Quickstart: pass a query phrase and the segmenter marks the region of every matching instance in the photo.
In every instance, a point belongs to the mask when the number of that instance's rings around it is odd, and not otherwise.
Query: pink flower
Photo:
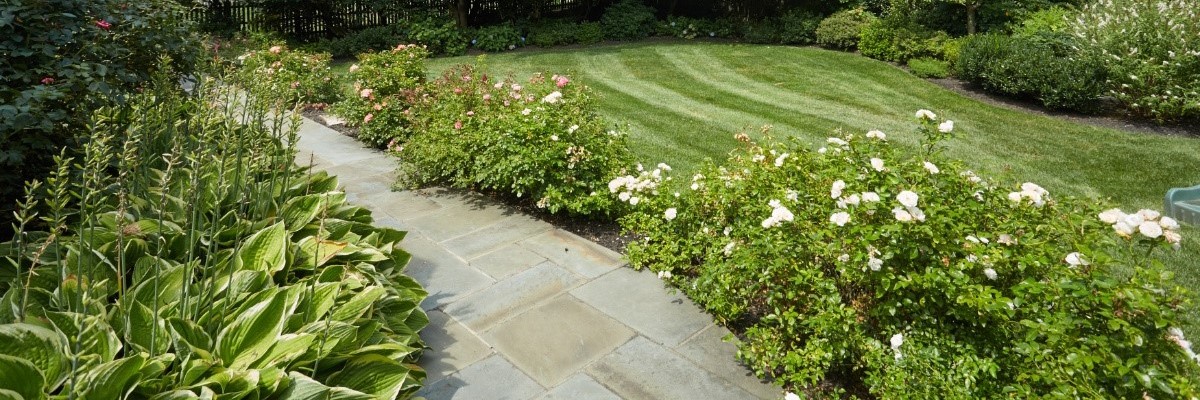
[[[44,77],[40,82],[45,85],[53,84],[55,80],[54,78],[50,77]]]
[[[462,89],[457,87],[456,86],[453,90],[454,93],[456,94],[460,94],[462,93]]]
[[[362,89],[360,92],[360,96],[364,98],[369,98],[373,95],[373,90],[368,88],[369,89]]]
[[[364,118],[363,121],[364,124],[369,123],[373,118],[373,114],[368,113]]]
[[[268,50],[273,54],[278,54],[282,51],[282,47],[280,46],[273,46]]]
[[[566,86],[570,81],[566,76],[558,76],[556,75],[554,79],[557,87],[562,88]]]
[[[294,89],[298,88],[300,86],[300,82],[299,81],[295,81],[291,84],[291,88]]]
[[[471,80],[471,76],[467,75],[463,75],[465,76],[462,76],[462,81],[465,82],[470,82]]]
[[[375,104],[373,107],[374,110],[377,111],[381,111],[382,109],[382,104]]]
[[[493,97],[489,94],[485,94],[483,95],[483,99],[484,101],[488,101]]]
[[[95,25],[104,30],[109,30],[112,24],[104,20],[97,20],[96,22],[95,20]]]
[[[463,125],[462,121],[456,121],[454,125],[454,129],[458,130],[462,129]]]
[[[476,114],[473,111],[469,111],[465,114],[468,116],[473,116]]]

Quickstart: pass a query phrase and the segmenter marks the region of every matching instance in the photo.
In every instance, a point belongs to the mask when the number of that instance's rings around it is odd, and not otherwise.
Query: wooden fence
[[[435,12],[451,16],[464,25],[479,26],[501,22],[549,18],[596,19],[613,0],[544,0],[538,1],[518,0],[416,0],[208,0],[194,9],[189,17],[207,29],[215,31],[272,31],[296,40],[312,40],[328,37],[334,37],[365,28],[402,23],[416,14]]]

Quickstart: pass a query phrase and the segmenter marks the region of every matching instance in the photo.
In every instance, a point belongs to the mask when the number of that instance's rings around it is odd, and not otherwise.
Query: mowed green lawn
[[[1200,139],[1128,132],[1085,125],[988,105],[941,88],[891,65],[852,54],[819,49],[723,43],[683,42],[653,42],[574,49],[555,49],[487,55],[483,61],[487,70],[496,75],[524,78],[535,72],[568,74],[577,82],[591,86],[599,95],[599,108],[612,122],[630,124],[633,150],[643,163],[667,162],[683,177],[707,158],[722,159],[735,145],[733,134],[742,130],[755,136],[763,125],[772,125],[775,137],[794,136],[817,145],[836,130],[860,134],[872,129],[883,130],[894,144],[916,149],[914,112],[923,107],[955,122],[958,136],[948,142],[948,154],[998,182],[1035,182],[1047,188],[1053,196],[1107,197],[1125,209],[1162,208],[1162,198],[1167,188],[1200,184]],[[1184,250],[1167,256],[1166,262],[1177,274],[1180,285],[1200,291],[1200,229],[1184,229]],[[478,61],[474,56],[432,59],[428,63],[432,76],[452,65]]]

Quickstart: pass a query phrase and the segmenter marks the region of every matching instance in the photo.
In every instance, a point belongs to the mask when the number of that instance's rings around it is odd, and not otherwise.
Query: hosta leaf
[[[146,269],[148,275],[142,279],[140,283],[134,288],[133,299],[147,306],[153,306],[155,302],[155,289],[157,286],[157,300],[160,308],[164,305],[172,303],[179,299],[184,281],[184,268],[179,264],[175,264],[164,260],[156,263],[156,257],[144,257],[137,262],[138,269]]]
[[[235,267],[240,270],[262,271],[272,274],[281,270],[285,267],[285,257],[288,243],[284,223],[277,223],[259,231],[247,238],[238,252],[235,262]]]
[[[24,359],[30,362],[40,371],[49,387],[55,387],[67,377],[69,368],[69,359],[65,351],[68,342],[57,333],[44,327],[21,323],[14,324],[0,325],[0,354]]]
[[[187,347],[190,351],[198,354],[202,357],[207,358],[212,348],[212,339],[202,327],[191,321],[178,318],[169,318],[168,324],[173,333],[173,337],[178,344],[177,351],[180,344]]]
[[[336,387],[332,388],[324,385],[298,372],[292,372],[288,375],[291,379],[291,385],[286,388],[280,395],[279,400],[375,400],[376,397],[349,389],[341,387]]]
[[[344,303],[339,305],[332,313],[331,318],[338,321],[352,321],[362,316],[374,302],[384,295],[386,291],[383,287],[371,286],[356,294]]]
[[[304,303],[303,315],[305,323],[310,323],[318,320],[324,316],[334,305],[336,301],[336,295],[340,285],[341,284],[330,282],[324,283],[316,283],[315,289],[313,289]]]
[[[282,212],[282,220],[283,220],[288,232],[295,232],[303,228],[319,214],[326,195],[324,194],[311,194],[290,199],[283,207]]]
[[[315,334],[300,333],[302,334],[288,334],[280,336],[273,344],[267,354],[253,364],[252,368],[268,368],[272,367],[281,368],[285,367],[307,352],[313,345],[316,338]]]
[[[10,389],[0,388],[0,400],[25,400],[25,398],[19,393]]]
[[[255,304],[240,314],[218,334],[216,345],[217,356],[232,368],[243,368],[266,353],[274,341],[280,334],[286,321],[285,316],[292,313],[295,306],[293,301],[290,308],[288,298],[291,291],[280,291],[269,299]]]
[[[398,396],[408,376],[409,369],[402,364],[382,356],[374,354],[368,354],[351,359],[342,370],[330,376],[327,382],[332,385],[345,387],[384,399],[393,399]]]
[[[26,359],[7,355],[0,355],[0,390],[8,390],[16,398],[28,399],[28,400],[45,398],[45,377],[33,363]],[[0,399],[5,395],[0,392]]]
[[[198,395],[193,392],[185,390],[174,390],[172,391],[160,393],[152,397],[151,400],[186,400],[201,399]]]
[[[98,315],[84,315],[72,312],[49,312],[46,316],[63,335],[72,340],[78,340],[79,344],[78,354],[96,354],[102,362],[110,361],[116,358],[123,345],[112,326]]]
[[[122,399],[135,388],[140,377],[140,371],[146,360],[144,353],[139,353],[131,357],[128,357],[109,362],[87,371],[81,376],[78,384],[81,399]]]
[[[127,327],[129,342],[147,350],[151,350],[155,353],[165,352],[169,347],[171,338],[168,333],[161,315],[156,316],[153,309],[135,301],[130,307],[129,314],[129,327]]]
[[[310,265],[307,261],[305,266],[310,269],[321,266],[339,254],[348,246],[348,242],[344,242],[325,240],[320,240],[313,236],[303,238],[299,243],[300,250],[306,260],[312,260],[316,261]]]

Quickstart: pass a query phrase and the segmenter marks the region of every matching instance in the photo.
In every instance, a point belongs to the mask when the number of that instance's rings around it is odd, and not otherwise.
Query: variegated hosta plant
[[[427,293],[412,279],[400,273],[410,256],[396,247],[405,233],[372,226],[369,211],[347,204],[334,178],[292,166],[295,125],[268,113],[252,99],[243,106],[218,88],[199,98],[183,98],[160,88],[134,101],[130,108],[99,112],[93,124],[94,136],[83,161],[59,160],[60,169],[43,184],[31,183],[19,217],[17,237],[0,247],[0,398],[157,399],[215,398],[220,399],[388,399],[409,397],[419,388],[425,373],[414,364],[424,346],[417,334],[429,321],[418,305]]]

